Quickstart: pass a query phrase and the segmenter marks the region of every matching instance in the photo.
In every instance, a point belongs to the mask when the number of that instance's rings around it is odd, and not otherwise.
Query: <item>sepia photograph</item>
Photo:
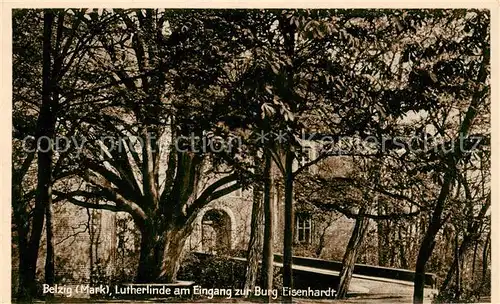
[[[486,8],[321,8],[212,9],[146,8],[17,8],[10,10],[12,63],[11,143],[10,235],[11,301],[15,303],[441,303],[491,303],[492,276],[491,181],[491,10]]]

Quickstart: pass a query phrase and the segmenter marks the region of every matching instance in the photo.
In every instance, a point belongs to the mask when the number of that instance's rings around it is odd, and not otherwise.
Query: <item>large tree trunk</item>
[[[170,230],[167,234],[167,238],[166,245],[163,252],[161,263],[160,281],[169,283],[177,281],[177,274],[183,259],[184,250],[184,246],[188,236],[190,233],[190,227],[186,227],[178,228],[177,227]]]
[[[177,278],[177,273],[180,267],[180,263],[182,262],[184,246],[188,235],[188,227],[172,227],[165,231],[156,227],[150,222],[146,228],[141,229],[141,242],[140,255],[136,281],[138,283],[166,282],[167,283],[175,282]]]
[[[253,201],[251,221],[251,233],[247,251],[247,265],[245,275],[244,290],[254,290],[256,284],[258,272],[260,256],[262,252],[262,210],[262,184],[259,182],[254,185],[253,194]],[[262,164],[258,160],[258,168]],[[248,297],[249,293],[245,295]]]
[[[292,258],[293,254],[293,231],[294,223],[293,200],[293,177],[292,166],[294,157],[292,151],[287,150],[285,162],[285,208],[284,235],[283,258],[283,287],[293,288]],[[292,296],[287,296],[282,299],[287,303],[292,303]]]
[[[140,230],[141,234],[140,253],[136,282],[139,283],[150,283],[158,280],[160,271],[160,255],[164,248],[165,242],[161,240],[160,234],[154,228],[152,222],[147,222],[144,228]]]
[[[261,284],[262,288],[269,290],[273,289],[274,261],[274,206],[271,201],[271,187],[272,183],[271,178],[271,161],[270,157],[267,153],[265,156],[264,179],[264,216],[265,220],[262,261],[261,280]],[[269,295],[268,301],[271,301],[271,295]]]
[[[339,276],[340,278],[337,290],[336,297],[339,299],[345,298],[347,294],[350,283],[357,258],[359,249],[362,243],[368,227],[369,221],[368,219],[362,216],[366,212],[364,207],[359,212],[360,215],[357,219],[345,253],[343,258],[342,265]]]

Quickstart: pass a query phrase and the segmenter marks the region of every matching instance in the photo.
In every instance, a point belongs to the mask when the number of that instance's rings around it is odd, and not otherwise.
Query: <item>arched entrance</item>
[[[202,248],[204,252],[219,253],[229,250],[231,247],[231,220],[229,216],[225,211],[217,209],[207,210],[202,219]]]

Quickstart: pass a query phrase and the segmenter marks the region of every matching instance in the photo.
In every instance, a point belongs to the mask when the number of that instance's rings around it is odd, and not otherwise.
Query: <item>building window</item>
[[[296,216],[296,241],[299,243],[306,243],[308,244],[312,242],[312,219],[310,214],[306,213],[298,213]]]
[[[302,167],[306,165],[312,161],[317,157],[313,146],[304,146],[302,149],[302,153],[299,158],[299,162],[301,168]],[[316,173],[315,167],[316,166],[312,165],[305,169],[306,172],[312,173]]]

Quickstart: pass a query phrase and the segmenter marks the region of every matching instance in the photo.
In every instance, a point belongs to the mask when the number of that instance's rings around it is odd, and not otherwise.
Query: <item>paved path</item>
[[[353,303],[375,303],[379,304],[392,303],[412,303],[413,297],[413,282],[372,277],[357,275],[353,275],[350,286],[348,295],[351,295],[345,300],[322,300],[296,299],[296,303]],[[434,289],[426,288],[424,290],[424,303],[431,303],[434,295],[438,291]],[[325,274],[338,275],[340,272],[318,269]],[[298,266],[297,268],[307,268],[300,270],[312,270],[308,267],[302,267]],[[314,271],[317,269],[311,269]]]
[[[335,303],[411,303],[413,298],[413,282],[354,274],[350,285],[349,292],[352,296],[345,300],[336,300]],[[327,275],[338,276],[340,271],[329,270],[298,265],[293,265],[293,269]],[[424,303],[432,303],[433,295],[437,293],[437,290],[426,288],[424,290]],[[333,300],[313,300],[296,298],[296,303],[329,303]],[[284,264],[275,262],[274,265],[281,268]]]
[[[351,287],[349,291],[352,293],[367,294],[407,294],[412,295],[414,286],[413,282],[377,277],[354,274],[351,283]],[[339,276],[339,271],[329,270],[318,268],[297,265],[293,265],[293,269],[327,275],[335,276]],[[424,289],[424,295],[429,297],[438,291],[428,288]],[[282,264],[274,262],[275,266],[282,267]]]

